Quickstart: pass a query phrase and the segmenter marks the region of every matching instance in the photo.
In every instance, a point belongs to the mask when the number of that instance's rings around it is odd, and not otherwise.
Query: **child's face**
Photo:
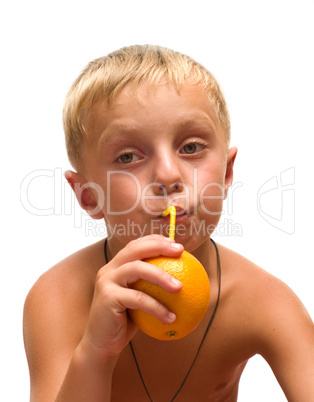
[[[162,212],[170,205],[177,206],[176,241],[183,243],[186,249],[191,251],[207,238],[218,223],[226,191],[232,182],[232,167],[236,152],[233,147],[227,152],[225,135],[216,115],[213,105],[200,86],[184,84],[180,96],[172,85],[149,86],[142,84],[134,95],[128,88],[124,89],[110,108],[102,101],[93,106],[86,125],[87,141],[83,154],[85,165],[82,182],[95,183],[99,191],[91,190],[92,198],[96,199],[101,210],[97,217],[104,217],[109,230],[109,235],[124,244],[135,238],[152,233],[167,235],[169,219],[161,217]],[[90,203],[89,209],[95,205]]]

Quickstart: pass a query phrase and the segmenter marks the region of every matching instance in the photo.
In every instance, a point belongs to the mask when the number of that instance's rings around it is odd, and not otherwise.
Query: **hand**
[[[164,306],[154,299],[146,294],[130,288],[129,286],[138,280],[143,279],[153,284],[158,285],[169,292],[178,292],[182,287],[181,283],[160,268],[141,260],[147,258],[162,255],[173,257],[179,257],[183,250],[183,246],[176,243],[171,239],[156,235],[151,235],[132,241],[125,247],[107,264],[99,270],[96,278],[94,296],[85,333],[82,340],[85,345],[105,357],[118,356],[138,330],[127,314],[127,309],[139,309],[154,316],[162,322],[169,324],[175,320],[175,315]]]

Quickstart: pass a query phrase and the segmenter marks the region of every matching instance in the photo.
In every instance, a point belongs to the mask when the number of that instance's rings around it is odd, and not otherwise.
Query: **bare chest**
[[[248,357],[242,348],[236,348],[232,339],[225,336],[222,343],[220,330],[213,327],[207,336],[195,361],[202,329],[192,337],[173,342],[162,342],[149,339],[141,333],[134,339],[133,344],[136,361],[129,345],[121,355],[114,374],[112,393],[112,402],[126,401],[131,402],[169,402],[173,400],[177,402],[206,401],[237,402],[238,386],[240,378],[247,361]]]

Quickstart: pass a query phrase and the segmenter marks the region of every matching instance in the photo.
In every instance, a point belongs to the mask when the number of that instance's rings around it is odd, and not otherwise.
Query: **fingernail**
[[[180,281],[173,277],[171,277],[171,280],[174,285],[179,286],[182,284]]]
[[[175,321],[176,317],[176,315],[174,313],[170,312],[169,311],[168,316],[169,320],[171,320],[171,322]]]
[[[176,249],[182,249],[183,247],[181,244],[177,243],[172,243],[171,246]]]

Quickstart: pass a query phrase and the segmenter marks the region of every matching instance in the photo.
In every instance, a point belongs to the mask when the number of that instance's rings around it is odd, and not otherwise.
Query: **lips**
[[[188,214],[186,210],[179,206],[175,206],[176,210],[176,222],[180,222],[187,218],[188,216]],[[159,220],[166,223],[170,223],[170,215],[164,216],[162,216],[162,215],[163,210],[159,216],[158,215],[158,220]]]
[[[180,206],[172,205],[175,207],[176,211],[176,216],[182,215],[185,214],[185,210],[181,207]],[[165,208],[160,211],[159,209],[159,212],[161,213],[155,213],[160,216],[157,217],[164,217],[163,214],[163,212],[169,207],[165,207]],[[170,216],[169,214],[168,216]]]

